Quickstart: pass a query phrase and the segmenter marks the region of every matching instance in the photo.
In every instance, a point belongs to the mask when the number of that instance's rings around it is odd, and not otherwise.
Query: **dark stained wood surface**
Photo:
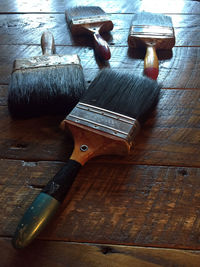
[[[65,20],[64,9],[77,4],[97,5],[94,0],[82,1],[78,0],[38,1],[1,0],[0,5],[0,174],[0,267],[39,266],[57,267],[62,266],[115,267],[150,266],[200,266],[200,159],[199,155],[200,147],[200,36],[199,26],[200,20],[200,2],[189,0],[150,1],[142,0],[98,1],[98,5],[110,14],[114,24],[114,30],[109,34],[104,35],[110,45],[112,56],[110,62],[102,63],[94,55],[91,41],[84,36],[72,38]],[[47,182],[64,164],[73,150],[73,140],[69,132],[63,132],[59,126],[63,116],[34,118],[26,120],[11,120],[7,107],[7,92],[14,59],[41,55],[40,36],[44,30],[49,29],[54,34],[57,54],[77,53],[81,58],[87,86],[92,81],[99,69],[106,67],[117,69],[126,69],[139,75],[143,72],[144,50],[128,50],[127,39],[132,14],[141,10],[164,13],[171,16],[175,30],[176,43],[172,51],[159,51],[160,71],[158,80],[162,85],[162,91],[157,108],[150,117],[135,140],[135,144],[129,155],[125,157],[102,156],[91,160],[83,167],[57,215],[53,221],[27,249],[17,251],[12,248],[11,240],[18,222],[25,210]]]
[[[36,262],[36,255],[40,259],[39,263],[41,267],[51,266],[64,267],[68,266],[79,267],[86,267],[107,266],[111,267],[132,266],[137,267],[146,266],[150,267],[169,266],[195,267],[199,265],[199,251],[168,249],[160,249],[130,246],[129,247],[125,246],[89,244],[85,244],[64,242],[48,242],[38,241],[37,244],[32,244],[30,248],[25,251],[27,252],[14,250],[10,245],[10,239],[6,238],[2,238],[0,241],[0,246],[3,248],[2,253],[6,256],[1,259],[2,266],[7,267],[12,267],[14,266],[19,267],[29,265],[36,267],[38,266],[38,262]]]
[[[99,6],[109,13],[134,13],[143,10],[150,12],[171,13],[186,14],[184,13],[196,14],[200,13],[199,1],[191,0],[177,0],[175,5],[173,0],[169,0],[165,2],[161,2],[160,0],[152,0],[150,4],[149,1],[145,0],[142,1],[140,0],[131,1],[127,0],[119,1],[111,0],[109,1],[99,0],[98,3]],[[11,0],[2,0],[0,6],[1,13],[56,13],[60,12],[63,13],[63,9],[73,6],[82,5],[86,4],[89,5],[94,5],[94,0],[87,0],[87,4],[82,0],[67,0],[48,1],[35,0],[34,2]]]

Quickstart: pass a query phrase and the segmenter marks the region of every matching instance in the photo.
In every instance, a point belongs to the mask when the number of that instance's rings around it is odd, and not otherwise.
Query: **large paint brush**
[[[8,92],[8,106],[10,113],[13,117],[29,117],[47,114],[68,114],[77,103],[85,90],[85,84],[83,72],[79,57],[75,54],[71,55],[60,55],[54,54],[54,38],[51,32],[47,31],[42,34],[41,40],[41,44],[43,55],[27,58],[17,59],[14,61],[12,74]]]
[[[132,74],[115,72],[109,69],[104,69],[98,75],[91,84],[83,97],[62,123],[64,129],[66,126],[71,132],[74,138],[74,149],[70,158],[66,164],[44,188],[29,207],[18,226],[13,241],[14,248],[22,248],[28,245],[39,233],[45,226],[53,216],[64,199],[81,167],[90,159],[96,156],[106,154],[127,155],[133,143],[134,138],[140,129],[140,125],[145,119],[158,100],[160,88],[156,81],[143,77],[137,77]]]
[[[104,32],[108,32],[112,30],[113,28],[113,24],[109,17],[100,7],[96,6],[77,6],[79,7],[75,7],[68,9],[65,11],[66,19],[68,23],[71,30],[72,34],[76,35],[77,34],[87,34],[93,38],[95,50],[97,55],[102,59],[105,60],[109,60],[111,56],[110,50],[108,45],[106,41],[102,38],[101,34]]]
[[[134,15],[130,28],[128,37],[128,41],[129,47],[137,48],[140,47],[146,47],[146,53],[144,61],[144,74],[150,78],[156,80],[158,76],[159,70],[159,64],[156,49],[171,49],[175,44],[175,38],[174,29],[172,23],[171,17],[161,14],[146,12],[142,12]]]

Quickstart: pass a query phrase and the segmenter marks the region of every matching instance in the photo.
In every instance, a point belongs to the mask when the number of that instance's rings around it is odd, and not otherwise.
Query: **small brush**
[[[146,12],[142,12],[134,15],[130,28],[128,39],[128,43],[129,47],[137,48],[140,47],[146,47],[146,53],[144,61],[144,74],[150,78],[156,80],[158,76],[159,70],[159,64],[157,55],[156,50],[159,49],[171,49],[175,44],[175,37],[174,30],[172,22],[171,17],[162,14],[156,13]]]
[[[96,6],[77,6],[79,7],[74,7],[66,10],[65,12],[67,23],[68,23],[71,30],[72,34],[76,35],[77,34],[88,34],[88,35],[93,37],[94,44],[95,50],[97,55],[104,60],[109,60],[111,56],[110,50],[108,45],[107,42],[101,37],[101,33],[111,31],[113,28],[113,24],[109,17],[100,7]]]
[[[145,77],[137,77],[131,74],[116,72],[109,69],[104,69],[98,75],[91,84],[83,97],[62,123],[62,127],[70,130],[74,138],[74,149],[70,158],[66,164],[43,189],[33,202],[18,225],[13,241],[14,248],[22,248],[28,245],[39,233],[43,229],[53,216],[64,199],[81,167],[90,159],[96,156],[107,154],[127,155],[130,151],[135,136],[138,132],[140,128],[140,123],[144,121],[149,113],[157,102],[160,90],[160,86],[154,81]]]
[[[54,42],[54,38],[50,31],[45,31],[41,37],[41,44],[43,55],[41,56],[37,56],[25,59],[17,59],[14,61],[12,73],[8,91],[8,108],[12,117],[23,118],[43,115],[48,114],[68,114],[77,103],[85,90],[85,84],[83,72],[79,57],[75,54],[71,55],[59,55],[53,54],[55,49]]]

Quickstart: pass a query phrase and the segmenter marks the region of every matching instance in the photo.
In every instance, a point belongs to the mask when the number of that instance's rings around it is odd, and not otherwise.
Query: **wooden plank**
[[[34,267],[38,266],[43,267],[47,266],[52,267],[63,267],[67,266],[80,267],[100,267],[104,266],[115,267],[119,267],[123,266],[130,267],[150,267],[167,266],[198,267],[200,260],[200,255],[199,251],[168,249],[161,249],[137,247],[103,245],[97,244],[85,244],[62,242],[48,242],[39,241],[26,250],[17,251],[12,248],[10,244],[10,239],[1,238],[0,241],[1,253],[0,251],[2,267],[20,267],[24,265],[24,263],[28,263],[29,267]]]
[[[92,161],[109,162],[115,162],[135,164],[164,165],[199,167],[200,163],[199,153],[200,147],[199,139],[200,133],[199,125],[200,121],[200,107],[199,103],[200,95],[200,90],[178,90],[166,89],[161,91],[161,96],[156,110],[142,128],[140,134],[136,137],[134,146],[129,156],[124,157],[110,156],[103,156],[95,159]],[[59,127],[62,117],[58,116],[52,117],[44,117],[25,120],[11,120],[6,106],[0,106],[0,158],[23,159],[27,161],[50,160],[57,160],[66,161],[73,149],[73,143],[72,138],[69,132],[63,132]]]
[[[41,235],[39,239],[52,240],[116,244],[193,249],[199,249],[200,205],[200,172],[199,168],[142,166],[129,164],[120,164],[98,163],[91,162],[82,168],[75,181],[58,214]],[[1,164],[0,208],[2,212],[0,219],[0,236],[12,236],[19,221],[25,210],[51,176],[58,171],[63,164],[55,162],[47,162],[27,163],[23,161],[1,160]]]
[[[23,266],[27,265],[34,266],[110,266],[200,266],[199,243],[200,211],[200,160],[199,156],[200,136],[200,93],[199,66],[200,40],[199,25],[200,1],[184,0],[170,0],[165,2],[158,0],[128,1],[130,0],[106,1],[100,0],[97,4],[110,14],[116,26],[110,35],[104,35],[111,47],[112,58],[109,62],[104,63],[95,58],[91,41],[84,37],[72,38],[65,21],[64,8],[75,5],[97,5],[93,0],[22,1],[14,0],[1,0],[0,5],[0,168],[0,249],[0,264],[4,267]],[[163,86],[160,101],[156,110],[150,117],[135,140],[135,145],[128,157],[103,156],[92,160],[83,167],[59,211],[58,215],[29,248],[18,252],[11,247],[11,240],[18,222],[25,210],[44,185],[64,164],[73,149],[73,141],[69,132],[64,133],[59,128],[59,124],[64,116],[35,118],[30,120],[11,120],[7,108],[7,91],[14,58],[41,55],[40,36],[43,30],[50,29],[55,35],[57,54],[78,53],[81,59],[87,84],[88,86],[100,68],[107,67],[114,69],[125,69],[133,73],[142,75],[143,71],[144,50],[130,50],[127,46],[127,36],[132,15],[139,10],[165,13],[172,17],[176,36],[176,45],[171,52],[159,51],[160,69],[159,81]]]
[[[107,2],[103,0],[99,0],[97,4],[107,12],[112,13],[133,13],[138,11],[143,10],[151,12],[172,13],[189,13],[200,14],[200,7],[198,1],[188,0],[182,1],[184,0],[177,0],[175,5],[173,0],[169,0],[165,2],[157,0],[152,0],[150,5],[149,1],[144,0],[142,1],[138,0],[131,2],[128,0],[119,1],[111,0]],[[34,2],[20,1],[6,0],[2,0],[0,4],[0,9],[1,13],[13,12],[24,13],[30,13],[34,12],[41,13],[49,12],[54,13],[59,12],[63,12],[64,9],[72,6],[83,5],[93,5],[95,4],[94,0],[87,0],[87,3],[83,0],[64,0],[52,1],[50,4],[49,1],[43,1],[35,0]]]
[[[56,45],[92,45],[92,41],[88,41],[88,37],[72,37],[70,33],[69,28],[66,23],[65,16],[64,14],[19,14],[21,15],[13,14],[7,15],[0,15],[0,39],[1,44],[24,44],[36,44],[40,45],[41,34],[48,28],[54,35]],[[199,23],[199,18],[195,15],[171,15],[175,31],[176,41],[176,46],[199,46],[200,42]],[[110,35],[106,34],[104,36],[108,41],[111,46],[127,46],[127,41],[129,30],[133,15],[131,14],[111,14],[111,18],[114,24],[114,28]]]
[[[160,61],[160,71],[158,79],[158,82],[162,83],[163,88],[200,88],[198,66],[200,63],[200,47],[173,47],[172,53],[169,51],[161,51],[158,54]],[[143,75],[144,55],[144,51],[132,50],[128,50],[127,47],[111,47],[112,58],[110,62],[104,63],[95,58],[93,49],[89,47],[81,47],[57,46],[57,54],[68,54],[77,53],[80,57],[84,72],[86,81],[88,82],[92,81],[100,68],[106,67],[110,67],[114,69],[125,70],[138,75]],[[33,46],[17,45],[19,46],[2,45],[0,52],[0,84],[8,84],[10,79],[10,75],[12,71],[12,67],[13,61],[17,58],[28,58],[32,56],[42,55],[39,46]]]

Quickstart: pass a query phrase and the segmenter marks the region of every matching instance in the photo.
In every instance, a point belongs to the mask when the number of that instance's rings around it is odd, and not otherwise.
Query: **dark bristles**
[[[17,71],[12,74],[8,92],[8,107],[10,112],[13,117],[29,117],[47,114],[60,114],[67,115],[77,103],[85,91],[85,83],[82,68],[77,65],[77,67],[68,65],[67,66],[38,68],[34,69],[30,69],[23,71]]]
[[[96,6],[77,6],[79,7],[74,7],[67,10],[66,11],[67,20],[70,22],[73,19],[87,17],[89,17],[101,15],[105,15],[105,13],[100,7]]]
[[[88,89],[86,93],[80,101],[88,104],[106,109],[115,112],[134,118],[141,122],[143,121],[148,114],[150,110],[157,102],[161,86],[157,82],[150,79],[142,76],[138,77],[130,73],[120,72],[114,71],[110,69],[103,69],[97,76],[91,84]]]
[[[146,25],[153,26],[164,26],[171,27],[173,26],[171,17],[167,16],[163,14],[147,12],[139,12],[141,13],[137,13],[133,16],[132,25],[138,25],[142,26]]]

